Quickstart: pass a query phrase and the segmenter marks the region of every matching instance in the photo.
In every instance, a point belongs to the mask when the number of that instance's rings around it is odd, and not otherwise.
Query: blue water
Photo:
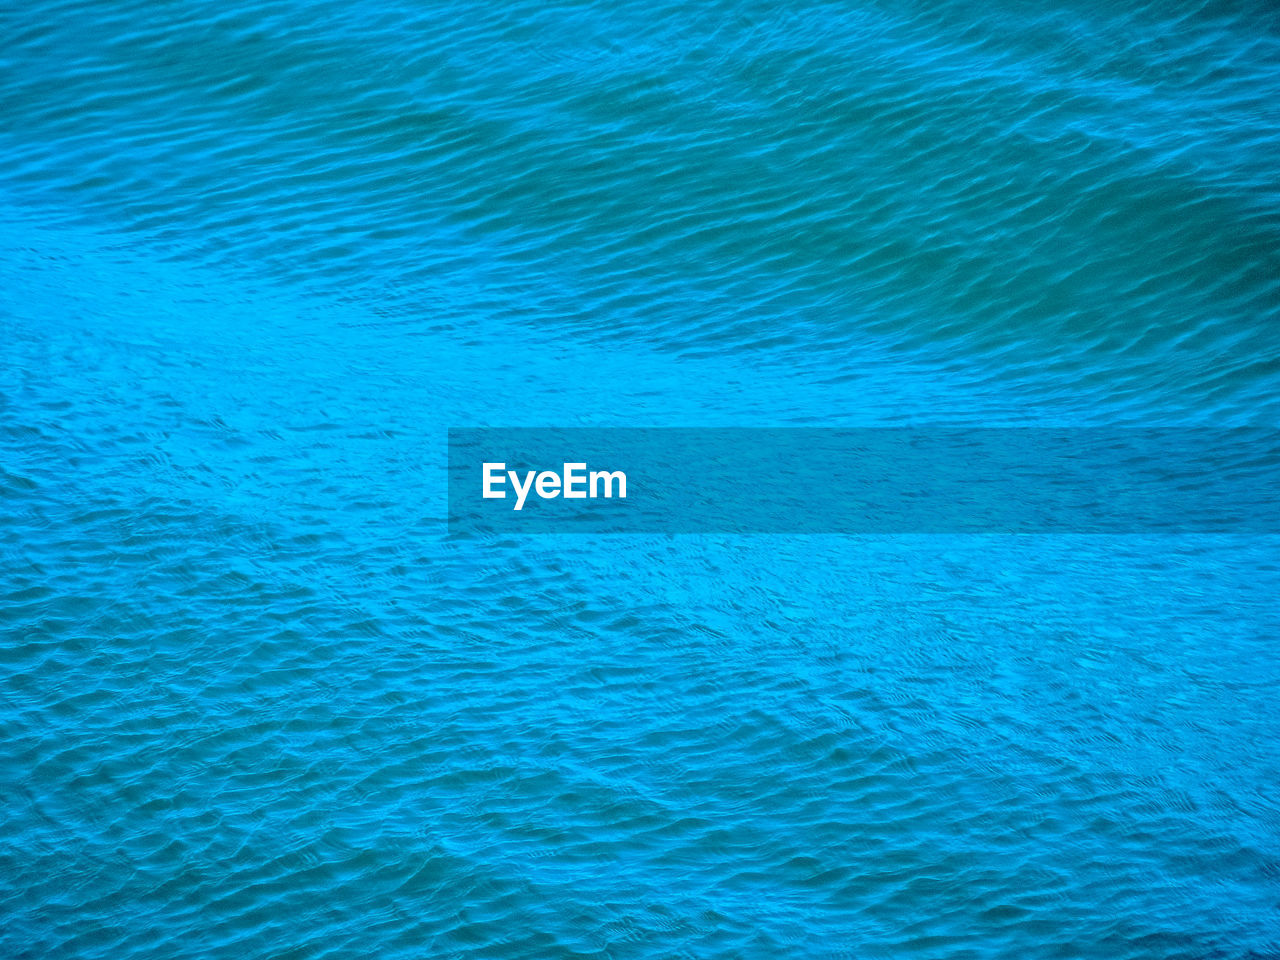
[[[1280,423],[1280,21],[1270,0],[1162,3],[613,2],[67,2],[0,4],[0,956],[113,958],[1269,958],[1280,956],[1280,536],[576,536],[449,538],[445,523],[446,430],[452,426],[1264,425]]]

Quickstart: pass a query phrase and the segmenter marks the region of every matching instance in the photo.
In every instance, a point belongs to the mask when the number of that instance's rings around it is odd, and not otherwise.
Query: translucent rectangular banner
[[[649,533],[1280,533],[1280,432],[1266,428],[943,428],[462,428],[449,430],[449,525],[454,534]]]

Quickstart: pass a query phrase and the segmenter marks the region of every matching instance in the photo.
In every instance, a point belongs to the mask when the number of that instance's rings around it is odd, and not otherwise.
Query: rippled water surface
[[[1280,19],[1272,2],[712,3],[95,2],[0,4],[0,954],[11,957],[1192,958],[1280,957],[1280,542],[1269,536],[446,537],[445,434],[449,426],[1036,424],[1275,425],[1280,418]]]

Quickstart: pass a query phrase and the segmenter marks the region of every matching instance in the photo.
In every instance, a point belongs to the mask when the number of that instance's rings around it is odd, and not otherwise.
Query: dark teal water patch
[[[1273,397],[1277,294],[1274,142],[1279,54],[1266,10],[1032,12],[1000,5],[979,16],[947,4],[928,13],[791,5],[698,11],[644,4],[610,8],[361,7],[138,7],[122,3],[13,13],[3,101],[10,131],[0,176],[25,198],[53,203],[58,213],[156,238],[182,255],[287,277],[364,300],[413,327],[429,321],[459,282],[491,290],[481,309],[598,338],[641,339],[675,351],[836,351],[834,362],[871,336],[990,368],[991,376],[1020,382],[1047,365],[1066,383],[1104,379],[1125,392],[1195,393],[1231,414],[1260,379]]]
[[[1275,537],[1034,536],[445,538],[446,430],[452,426],[1276,425],[1280,43],[1269,4],[1129,5],[798,5],[278,3],[51,3],[0,10],[0,743],[0,952],[13,957],[127,957],[1266,957],[1280,952],[1276,637],[1280,580]]]

